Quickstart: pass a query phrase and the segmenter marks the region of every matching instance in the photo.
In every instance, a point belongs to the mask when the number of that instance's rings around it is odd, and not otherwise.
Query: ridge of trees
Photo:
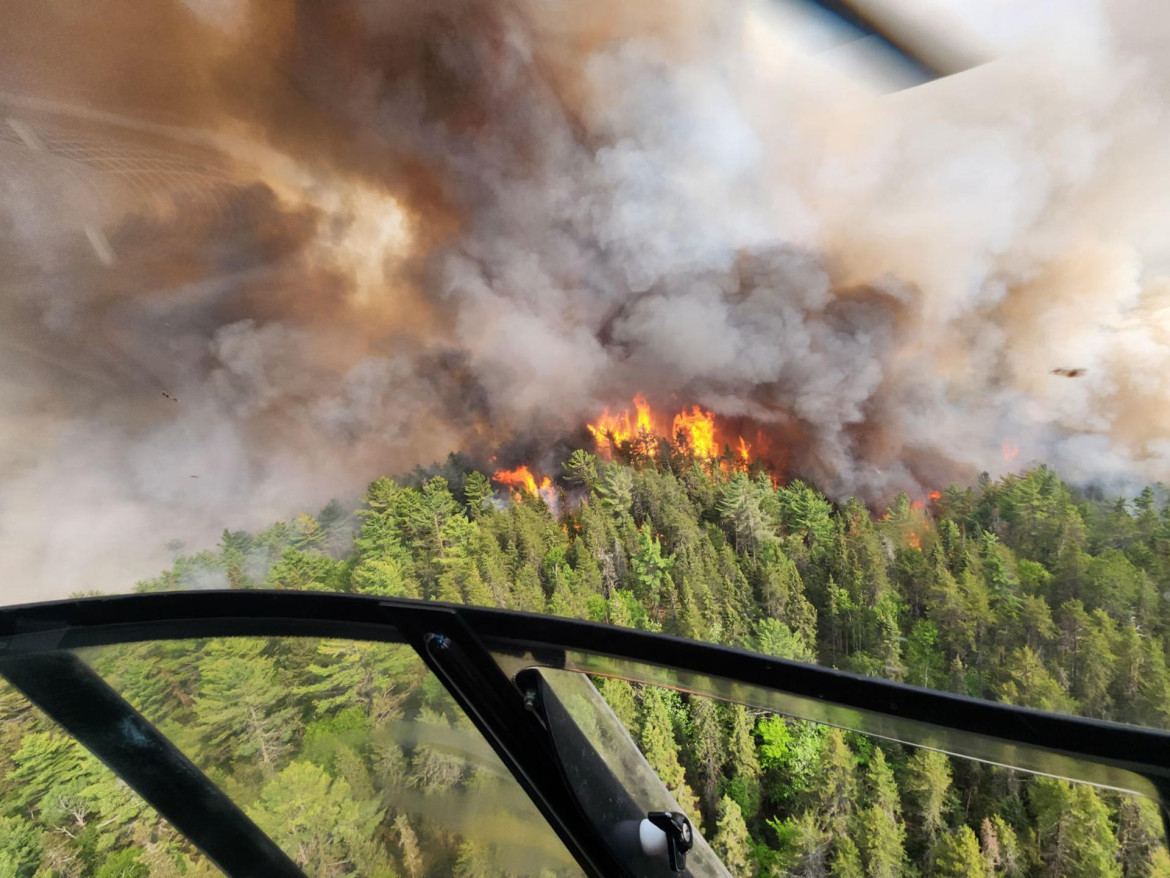
[[[138,586],[142,591],[203,586],[298,588],[441,600],[557,614],[741,646],[769,654],[1031,707],[1161,727],[1170,725],[1166,639],[1170,622],[1170,506],[1154,486],[1129,499],[1076,492],[1045,466],[971,486],[950,486],[926,504],[901,494],[877,514],[855,499],[835,503],[802,481],[779,486],[759,467],[690,458],[666,444],[609,462],[579,449],[567,461],[553,508],[539,497],[495,493],[488,478],[454,457],[437,472],[374,481],[352,515],[337,504],[254,534],[225,531],[216,551],[178,558],[170,571]],[[597,684],[650,763],[735,874],[759,876],[1170,875],[1157,809],[1147,801],[961,760],[667,691],[609,680]],[[287,842],[327,874],[367,874],[375,861],[389,874],[493,874],[491,842],[443,838],[385,797],[386,777],[404,778],[418,790],[460,789],[474,772],[450,754],[400,746],[396,757],[369,744],[370,731],[406,717],[435,729],[454,727],[460,717],[438,704],[409,657],[340,643],[318,644],[294,661],[279,643],[208,643],[198,663],[180,660],[175,645],[151,644],[106,665],[144,712],[172,717],[167,729],[222,773],[216,778],[284,832],[298,795],[324,810],[316,823],[360,827],[347,841],[306,835]],[[29,871],[34,848],[44,870],[46,840],[65,817],[42,804],[51,796],[33,777],[72,778],[82,757],[30,719],[8,734],[9,774],[26,780],[0,784],[0,849],[27,853],[0,856],[0,875],[97,875],[109,862],[127,875],[153,855],[133,836],[78,871]],[[236,769],[246,762],[255,788],[287,791],[249,797]]]

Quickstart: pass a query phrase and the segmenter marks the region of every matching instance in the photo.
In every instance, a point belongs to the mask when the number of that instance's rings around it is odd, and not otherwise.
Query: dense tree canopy
[[[182,558],[141,591],[206,585],[313,589],[443,600],[558,614],[731,644],[775,655],[1021,705],[1164,727],[1170,724],[1166,641],[1170,624],[1170,511],[1159,488],[1126,500],[1075,492],[1046,467],[970,487],[952,486],[920,502],[902,494],[876,512],[853,500],[834,503],[802,481],[784,485],[733,457],[698,460],[664,442],[622,450],[613,462],[579,450],[567,459],[556,495],[503,494],[459,459],[401,480],[378,479],[352,516],[336,504],[256,534],[225,531],[217,551]],[[90,656],[98,670],[167,733],[311,873],[319,875],[568,874],[562,851],[508,855],[508,823],[533,816],[490,753],[478,752],[467,721],[406,648],[330,641],[238,640],[127,646]],[[1157,809],[1141,800],[986,766],[660,689],[607,680],[598,686],[668,788],[736,874],[761,876],[1167,875],[1170,869]],[[208,865],[90,756],[8,690],[0,698],[0,876],[203,875]],[[474,804],[485,789],[504,806],[490,817]],[[440,815],[425,803],[437,796],[454,803]]]

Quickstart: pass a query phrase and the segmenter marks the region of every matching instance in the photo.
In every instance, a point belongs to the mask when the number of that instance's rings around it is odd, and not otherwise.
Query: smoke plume
[[[166,561],[168,539],[209,546],[220,527],[253,527],[361,488],[372,477],[518,437],[544,449],[639,390],[660,405],[698,404],[766,433],[780,469],[815,479],[834,495],[881,499],[1043,459],[1075,480],[1129,485],[1170,476],[1170,270],[1165,193],[1170,182],[1170,68],[1163,48],[1170,26],[1153,0],[911,4],[897,6],[984,51],[989,63],[920,87],[891,92],[856,74],[860,47],[810,42],[785,7],[749,0],[571,4],[541,0],[156,0],[148,4],[44,0],[0,9],[0,566],[7,602],[62,595],[83,588],[122,590]]]

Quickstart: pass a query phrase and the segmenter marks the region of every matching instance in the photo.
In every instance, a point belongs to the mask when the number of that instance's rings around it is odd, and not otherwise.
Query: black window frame
[[[480,607],[336,593],[248,590],[177,592],[94,597],[0,608],[0,674],[112,769],[232,878],[264,875],[299,876],[303,874],[252,821],[158,731],[72,652],[77,649],[149,641],[243,636],[318,637],[410,644],[470,717],[587,875],[598,878],[633,874],[598,827],[587,818],[561,766],[556,748],[521,674],[508,676],[494,655],[532,656],[540,666],[563,667],[567,655],[577,652],[669,668],[802,697],[879,716],[907,720],[1127,771],[1146,779],[1158,795],[1164,823],[1170,828],[1170,732],[1010,706],[660,634],[570,619]]]

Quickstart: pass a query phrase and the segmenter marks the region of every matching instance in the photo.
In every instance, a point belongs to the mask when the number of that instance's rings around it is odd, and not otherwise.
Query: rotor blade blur
[[[798,0],[799,5],[817,8],[835,19],[835,23],[856,34],[855,39],[859,40],[869,38],[876,41],[908,68],[917,82],[926,82],[955,74],[981,63],[979,59],[906,16],[899,15],[891,9],[876,9],[874,4],[858,3],[851,0]]]

